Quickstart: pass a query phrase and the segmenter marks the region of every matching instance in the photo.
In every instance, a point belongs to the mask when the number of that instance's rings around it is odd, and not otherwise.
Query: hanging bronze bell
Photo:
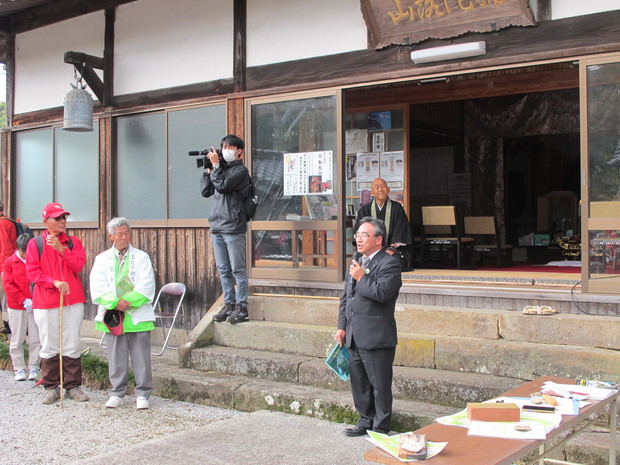
[[[82,88],[74,88],[65,96],[64,103],[64,116],[63,129],[69,131],[84,132],[93,131],[93,100],[89,92]]]

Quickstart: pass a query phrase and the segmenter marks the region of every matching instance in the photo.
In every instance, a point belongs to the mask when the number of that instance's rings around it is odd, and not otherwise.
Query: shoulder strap
[[[39,257],[41,257],[43,252],[44,244],[43,237],[40,235],[34,237],[35,242],[38,250]],[[68,237],[68,243],[67,243],[69,250],[72,250],[74,245],[71,236],[67,235]]]
[[[39,258],[42,256],[44,244],[43,237],[39,235],[40,236],[35,236],[35,238],[34,239],[37,247]]]

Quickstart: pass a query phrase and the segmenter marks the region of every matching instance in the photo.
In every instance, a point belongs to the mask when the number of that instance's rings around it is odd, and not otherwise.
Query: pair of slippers
[[[558,311],[549,306],[525,306],[522,313],[526,315],[553,315],[558,313]]]

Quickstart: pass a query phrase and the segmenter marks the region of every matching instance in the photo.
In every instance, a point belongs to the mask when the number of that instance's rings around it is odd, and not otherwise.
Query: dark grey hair
[[[131,227],[127,219],[122,217],[118,217],[120,218],[114,218],[107,223],[107,231],[110,235],[114,235],[114,234],[118,228],[124,225],[125,225],[130,229],[132,228]]]
[[[27,248],[28,243],[33,237],[34,236],[28,233],[24,233],[20,235],[19,235],[16,241],[17,249],[22,252],[25,252]]]
[[[359,223],[358,228],[364,223],[368,223],[372,225],[374,229],[374,235],[382,237],[382,246],[385,246],[386,237],[387,235],[385,225],[382,220],[368,216],[361,219]]]

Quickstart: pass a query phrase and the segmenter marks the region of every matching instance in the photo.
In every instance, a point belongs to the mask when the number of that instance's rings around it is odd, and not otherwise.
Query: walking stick
[[[60,319],[59,326],[60,333],[59,336],[59,353],[60,365],[59,363],[60,371],[60,404],[61,408],[64,408],[64,389],[63,366],[63,354],[62,350],[63,342],[63,317],[62,313],[63,307],[63,295],[61,290],[60,296],[59,319]]]

